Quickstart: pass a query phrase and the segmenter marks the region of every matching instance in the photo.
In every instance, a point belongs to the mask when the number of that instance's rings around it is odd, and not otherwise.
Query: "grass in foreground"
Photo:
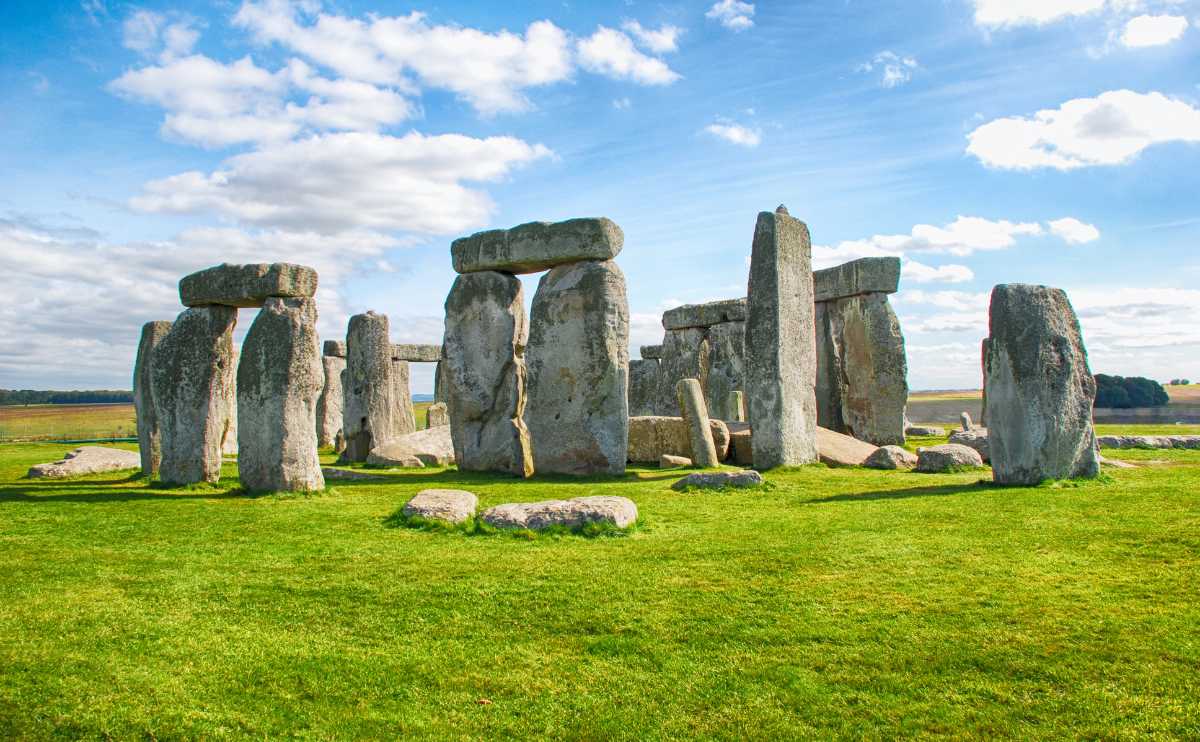
[[[1054,488],[980,487],[980,474],[929,475],[811,467],[769,475],[772,490],[682,494],[668,489],[683,471],[635,470],[622,480],[514,479],[437,469],[389,474],[384,482],[336,482],[333,492],[314,496],[239,497],[234,466],[220,486],[202,491],[163,491],[120,473],[59,483],[19,480],[28,465],[60,456],[61,445],[0,446],[0,738],[54,737],[581,738],[590,739],[903,737],[1188,739],[1200,731],[1200,453],[1167,452],[1171,463],[1114,473],[1108,482]],[[474,490],[485,507],[499,502],[599,494],[631,496],[642,511],[640,528],[626,537],[477,538],[464,533],[389,527],[388,519],[418,489],[437,486]]]

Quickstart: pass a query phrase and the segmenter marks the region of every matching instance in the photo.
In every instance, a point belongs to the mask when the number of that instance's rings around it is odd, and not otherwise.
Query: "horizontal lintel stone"
[[[431,363],[441,361],[442,348],[441,344],[392,344],[392,359],[402,361]]]
[[[230,264],[226,263],[195,272],[182,278],[179,283],[181,303],[188,307],[215,305],[246,308],[261,307],[269,297],[310,298],[315,295],[319,278],[315,269],[306,266],[288,263]]]
[[[680,306],[663,313],[662,322],[665,329],[670,330],[694,327],[707,327],[727,322],[745,322],[747,301],[744,297],[701,304]]]
[[[893,257],[860,258],[835,267],[814,272],[814,301],[819,302],[828,301],[871,293],[882,293],[889,294],[897,292],[900,276],[900,259]]]
[[[602,261],[616,258],[623,246],[623,232],[617,224],[606,217],[572,219],[556,223],[532,222],[504,230],[493,230],[481,232],[454,241],[451,246],[453,266],[457,273],[495,271],[512,274],[533,273],[548,270],[559,265],[587,260]]]
[[[663,353],[663,347],[660,343],[659,345],[646,345],[640,347],[640,355],[642,359],[651,360],[657,360],[662,359]]]
[[[345,358],[347,354],[347,350],[345,341],[331,340],[325,340],[323,347],[323,355],[326,356]]]

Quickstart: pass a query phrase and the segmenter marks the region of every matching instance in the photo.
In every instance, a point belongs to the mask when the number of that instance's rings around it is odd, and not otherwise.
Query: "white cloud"
[[[189,54],[199,38],[199,33],[194,27],[194,19],[184,18],[172,23],[162,14],[147,10],[139,9],[129,15],[122,25],[122,42],[125,47],[147,57],[157,56],[164,61]]]
[[[891,51],[886,50],[879,53],[870,61],[859,66],[858,70],[862,72],[870,72],[880,68],[881,72],[880,85],[886,88],[893,88],[904,84],[911,80],[913,70],[920,66],[914,57],[898,55]]]
[[[612,102],[613,107],[618,110],[627,110],[631,108],[632,104],[631,100],[627,97],[621,97],[623,98],[614,99]]]
[[[660,54],[677,51],[678,47],[678,38],[684,31],[674,25],[664,24],[656,30],[643,27],[637,20],[629,20],[622,23],[622,28],[633,36],[639,45],[653,53]]]
[[[644,54],[637,50],[630,37],[619,31],[601,26],[591,36],[578,42],[578,54],[580,65],[586,70],[617,79],[626,79],[645,85],[666,85],[678,80],[680,76],[661,60]]]
[[[1049,221],[1048,224],[1051,232],[1060,237],[1069,244],[1085,244],[1099,239],[1100,231],[1094,226],[1070,217]]]
[[[1182,16],[1162,15],[1140,15],[1129,20],[1126,24],[1120,40],[1124,46],[1133,48],[1155,46],[1168,44],[1182,37],[1189,24],[1186,18]]]
[[[718,21],[722,26],[735,31],[742,31],[754,26],[753,18],[755,11],[755,4],[738,0],[717,0],[706,13],[706,18]]]
[[[757,147],[761,142],[761,130],[753,129],[737,124],[729,123],[714,123],[705,127],[703,131],[733,144],[749,148]]]
[[[1121,164],[1131,161],[1147,147],[1168,142],[1200,142],[1200,110],[1181,100],[1173,99],[1157,92],[1143,94],[1127,90],[1104,92],[1096,98],[1081,98],[1068,101],[1057,109],[1040,110],[1032,117],[1013,117],[994,120],[977,128],[969,134],[967,151],[989,167],[1024,170],[1045,167],[1067,170],[1088,166]]]
[[[1093,13],[1104,9],[1107,0],[974,0],[976,24],[981,26],[1000,27],[1009,27],[1025,25],[1041,25],[1061,20],[1068,17]]]
[[[485,224],[494,207],[486,192],[466,187],[463,182],[498,181],[516,168],[552,155],[547,148],[507,136],[480,139],[454,134],[428,136],[413,132],[401,137],[364,133],[324,134],[268,147],[229,158],[213,173],[191,171],[145,184],[144,193],[130,201],[135,210],[163,213],[212,213],[243,224],[330,234],[356,229],[400,230],[424,233],[451,234]]]
[[[955,264],[950,264],[937,267],[932,267],[911,259],[905,259],[902,266],[902,273],[905,280],[917,283],[960,283],[974,280],[975,273],[967,267]]]

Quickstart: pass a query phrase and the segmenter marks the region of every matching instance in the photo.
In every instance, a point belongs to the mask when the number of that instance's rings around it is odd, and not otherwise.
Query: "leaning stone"
[[[417,465],[430,466],[447,466],[455,462],[453,443],[449,426],[437,426],[398,437],[380,445],[371,451],[366,461],[368,466],[388,467],[401,466],[413,466],[412,461],[418,461]]]
[[[646,345],[640,347],[640,354],[642,359],[653,360],[661,360],[663,352],[663,346],[661,345]]]
[[[343,390],[343,431],[345,446],[341,456],[342,462],[360,462],[365,460],[373,448],[395,437],[400,429],[395,413],[395,392],[387,316],[370,311],[350,317],[347,333],[347,364]]]
[[[323,346],[323,356],[346,358],[347,354],[347,349],[345,341],[325,340]]]
[[[161,459],[161,437],[158,418],[155,412],[151,385],[150,360],[154,350],[171,329],[171,321],[153,321],[143,325],[134,366],[133,385],[133,401],[135,410],[140,459],[142,472],[148,477],[152,478],[157,475]]]
[[[346,361],[344,357],[325,355],[321,359],[324,378],[324,386],[317,403],[317,431],[318,445],[323,447],[332,446],[336,447],[342,438],[343,420],[343,400],[342,377],[346,367]]]
[[[822,302],[871,293],[891,294],[897,292],[900,275],[900,258],[884,257],[882,258],[862,258],[835,267],[814,272],[814,291],[815,301]]]
[[[662,316],[662,323],[665,329],[670,330],[694,327],[705,328],[721,323],[746,321],[746,298],[738,298],[694,305],[685,305],[665,311]]]
[[[919,437],[942,437],[946,436],[946,431],[943,427],[929,426],[924,426],[908,425],[905,431],[906,436]]]
[[[587,261],[556,267],[542,277],[532,303],[530,332],[526,355],[528,370],[528,401],[524,418],[530,434],[535,471],[577,475],[618,474],[625,472],[628,440],[628,349],[629,315],[624,276],[614,261]]]
[[[135,469],[141,466],[141,458],[137,452],[98,446],[84,446],[75,449],[65,455],[63,459],[54,462],[35,465],[28,470],[27,478],[60,478],[131,469]]]
[[[321,491],[325,486],[318,454],[316,423],[316,408],[325,380],[318,348],[316,302],[310,298],[267,298],[243,341],[237,376],[238,422],[238,467],[241,484],[250,491]]]
[[[983,467],[983,461],[977,452],[973,449],[960,444],[943,444],[935,446],[919,448],[917,452],[918,459],[916,467],[916,471],[924,473],[937,473],[952,472]]]
[[[659,360],[630,360],[629,365],[629,412],[631,416],[653,415],[656,409],[655,400],[658,390]]]
[[[232,335],[238,310],[225,306],[207,306],[187,309],[179,315],[169,332],[156,347],[151,359],[151,381],[155,409],[159,422],[162,450],[159,479],[171,485],[218,481],[221,467],[221,445],[228,423],[235,373]]]
[[[820,427],[817,427],[817,442],[820,462],[833,466],[861,466],[877,450],[876,446],[843,434]]]
[[[268,264],[223,264],[199,271],[184,277],[179,283],[181,302],[186,306],[222,305],[232,307],[259,307],[270,297],[312,298],[316,292],[318,280],[317,272],[310,267],[287,263]]]
[[[441,345],[431,344],[393,344],[392,348],[393,360],[413,362],[436,363],[441,359]]]
[[[654,464],[664,454],[686,457],[691,455],[691,445],[688,429],[683,419],[679,417],[653,416],[630,417],[629,431],[628,457],[630,462]],[[729,452],[730,438],[729,427],[722,421],[710,419],[709,423],[716,452],[719,459],[723,460]]]
[[[682,379],[677,386],[677,397],[680,410],[689,438],[690,457],[695,465],[704,468],[716,467],[720,463],[713,440],[706,406],[698,379]]]
[[[392,375],[395,435],[405,435],[417,430],[411,393],[410,374],[410,367],[407,361],[392,359]]]
[[[1096,477],[1099,473],[1099,456],[1092,424],[1092,410],[1097,385],[1089,368],[1079,324],[1065,292],[1043,286],[1004,284],[994,287],[990,305],[988,355],[986,360],[987,420],[994,481],[1003,484],[1033,485],[1046,480]]]
[[[692,459],[684,457],[664,454],[659,458],[659,468],[670,468],[691,467],[693,464]]]
[[[969,413],[965,411],[960,413],[960,420],[961,430],[965,431],[969,431],[975,426]]]
[[[445,302],[445,326],[443,380],[456,461],[463,471],[500,471],[527,478],[534,472],[528,428],[522,419],[526,404],[524,351],[527,339],[526,320],[520,279],[494,271],[458,275]]]
[[[616,257],[623,247],[623,234],[619,226],[605,217],[573,219],[556,223],[538,222],[523,224],[507,230],[490,230],[455,240],[450,247],[455,271],[461,274],[484,271],[497,271],[514,274],[533,273],[580,261],[605,261]]]
[[[462,523],[474,517],[478,503],[477,495],[467,491],[451,489],[427,489],[419,492],[406,503],[403,509],[403,514],[408,517],[418,517],[429,520],[438,520],[453,523]]]
[[[986,463],[990,461],[989,440],[988,430],[984,428],[974,428],[967,430],[954,431],[949,435],[948,443],[965,445],[975,450],[979,453],[982,460]]]
[[[481,516],[482,520],[495,528],[540,530],[556,526],[568,528],[576,528],[591,523],[610,524],[618,528],[625,528],[637,521],[637,506],[629,498],[610,496],[591,496],[564,500],[550,500],[541,502],[502,504],[488,509]]]
[[[426,429],[431,428],[449,426],[449,418],[446,404],[442,402],[434,402],[426,409]]]
[[[751,259],[746,327],[747,378],[745,391],[750,405],[749,418],[754,430],[754,467],[760,469],[807,464],[817,460],[816,433],[816,355],[814,327],[814,305],[809,232],[804,223],[783,212],[761,212],[755,230]]]
[[[917,455],[899,446],[888,445],[879,448],[863,462],[863,466],[874,469],[890,470],[913,469],[918,463]]]
[[[759,472],[752,470],[740,470],[742,471],[699,472],[691,474],[674,483],[670,489],[679,491],[691,488],[705,489],[748,488],[764,485],[765,481]]]

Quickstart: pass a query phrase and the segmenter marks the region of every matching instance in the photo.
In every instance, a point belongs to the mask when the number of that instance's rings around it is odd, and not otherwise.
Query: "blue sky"
[[[910,2],[457,2],[425,3],[252,0],[157,2],[6,0],[0,14],[0,266],[8,275],[0,300],[0,388],[125,388],[141,322],[178,313],[177,277],[214,263],[292,260],[319,268],[322,335],[340,336],[349,314],[370,308],[390,314],[395,341],[440,342],[442,303],[453,278],[447,247],[453,238],[479,229],[586,215],[610,216],[623,227],[634,347],[659,341],[661,311],[675,305],[743,295],[755,215],[783,203],[810,226],[817,268],[868,255],[898,255],[905,261],[901,292],[893,298],[906,334],[913,388],[977,388],[988,290],[999,282],[1036,282],[1066,288],[1078,308],[1095,372],[1200,378],[1200,54],[1200,1],[1183,0],[914,0]],[[416,392],[432,388],[428,368],[413,373]]]

